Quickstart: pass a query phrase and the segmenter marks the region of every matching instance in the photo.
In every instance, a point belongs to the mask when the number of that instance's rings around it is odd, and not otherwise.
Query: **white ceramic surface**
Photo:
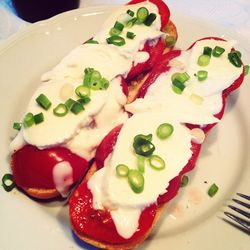
[[[149,250],[156,249],[187,250],[225,250],[248,250],[250,243],[249,236],[230,226],[221,220],[222,215],[229,198],[237,191],[249,193],[250,189],[250,145],[250,123],[249,106],[250,80],[249,75],[240,90],[230,96],[223,120],[208,136],[195,169],[189,176],[191,181],[188,186],[180,190],[178,197],[168,204],[166,212],[152,235],[140,248]],[[91,36],[98,29],[105,18],[111,11],[111,7],[101,6],[76,10],[58,16],[47,21],[41,22],[30,26],[0,45],[0,105],[1,109],[0,152],[0,176],[9,171],[9,143],[14,134],[11,124],[19,119],[32,93],[39,83],[39,78],[41,74],[52,67],[70,50]],[[45,250],[94,249],[79,241],[73,236],[68,223],[68,208],[64,201],[42,203],[32,200],[16,190],[8,194],[0,187],[0,250]],[[220,27],[191,16],[173,9],[171,18],[176,24],[179,35],[178,46],[185,49],[195,40],[205,36],[218,36],[239,41],[237,48],[243,53],[243,58],[249,65],[250,59],[250,47],[248,42],[241,37]],[[214,198],[210,198],[206,193],[209,186],[214,182],[220,187],[219,192]]]

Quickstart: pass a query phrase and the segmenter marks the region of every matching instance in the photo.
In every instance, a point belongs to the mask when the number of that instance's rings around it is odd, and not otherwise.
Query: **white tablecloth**
[[[184,12],[199,18],[206,19],[216,24],[217,23],[238,33],[245,37],[246,39],[250,40],[250,0],[165,0],[170,9],[177,9]],[[10,36],[14,34],[19,30],[25,28],[25,26],[30,25],[29,23],[25,22],[19,18],[13,13],[14,11],[11,5],[11,0],[0,0],[0,42],[6,39]],[[106,1],[102,0],[81,0],[80,9],[88,6],[108,4],[122,4],[128,2],[123,0],[110,0]]]

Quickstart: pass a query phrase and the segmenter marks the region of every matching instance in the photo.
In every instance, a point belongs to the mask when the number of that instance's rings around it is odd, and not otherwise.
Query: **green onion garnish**
[[[53,111],[54,115],[60,117],[61,117],[65,116],[68,112],[68,108],[66,104],[61,104],[63,103],[59,104],[53,109]],[[71,108],[73,106],[73,102],[72,104]],[[67,101],[68,102],[70,99]],[[75,101],[74,102],[75,104]]]
[[[116,20],[116,24],[115,22],[114,28],[120,31],[122,31],[124,27],[125,26],[121,23],[117,21]]]
[[[90,96],[90,88],[86,86],[81,85],[79,86],[75,89],[75,91],[76,95],[80,97]]]
[[[127,166],[123,164],[118,164],[116,167],[116,174],[120,177],[124,177],[128,176],[129,170],[128,166]]]
[[[89,87],[90,87],[90,83],[92,72],[95,70],[92,68],[85,68],[84,73],[83,85]]]
[[[187,186],[187,185],[189,181],[189,180],[188,176],[184,175],[183,176],[181,182],[180,187],[184,187]]]
[[[99,42],[95,40],[89,39],[91,40],[86,41],[86,43],[91,44],[99,44]]]
[[[36,101],[40,106],[46,110],[48,110],[50,108],[51,104],[50,100],[43,94],[40,94],[36,99]]]
[[[172,84],[172,88],[175,93],[180,95],[181,93],[182,95],[182,90],[177,87],[173,85]]]
[[[2,178],[2,185],[5,190],[5,191],[10,192],[15,186],[14,180],[13,179],[13,175],[11,174],[7,174],[9,173],[5,174]]]
[[[76,101],[70,98],[65,102],[65,104],[68,110],[70,110],[73,105]]]
[[[235,53],[237,53],[238,57],[241,58],[242,56],[241,52],[236,50],[235,49]]]
[[[158,138],[162,139],[166,139],[170,136],[171,136],[174,130],[174,128],[171,124],[167,123],[164,123],[159,126],[158,127],[156,131],[157,137],[158,135]]]
[[[175,45],[176,41],[176,39],[172,36],[166,36],[165,39],[165,43],[167,47],[171,47]]]
[[[130,39],[134,39],[134,38],[136,35],[132,32],[127,32],[126,37]]]
[[[44,116],[42,112],[41,112],[37,114],[33,116],[33,117],[35,124],[38,124],[43,122],[44,120]]]
[[[217,192],[219,188],[218,187],[215,183],[211,185],[208,191],[208,195],[211,197],[213,197]]]
[[[135,13],[131,10],[129,8],[127,11],[127,14],[131,16],[132,17],[133,17]]]
[[[136,154],[144,156],[151,156],[155,149],[155,147],[151,141],[152,137],[152,134],[147,135],[143,135],[139,134],[134,137],[133,147],[136,153]]]
[[[137,155],[137,166],[138,170],[142,173],[144,173],[145,169],[145,159],[147,159],[143,156],[139,155]]]
[[[144,22],[147,18],[149,14],[149,13],[148,9],[144,7],[140,7],[137,11],[137,19],[138,23],[144,23]]]
[[[180,82],[178,79],[174,79],[172,82],[173,86],[174,86],[181,90],[182,92],[185,88],[185,87],[184,83]]]
[[[128,177],[128,181],[131,188],[135,193],[141,193],[143,191],[144,187],[144,178],[142,174],[141,172],[140,174],[140,171],[134,169],[130,169],[132,170],[129,170]]]
[[[144,20],[144,24],[147,26],[149,26],[155,21],[156,17],[156,14],[154,13],[150,13],[147,17],[145,21]]]
[[[172,82],[175,80],[177,80],[182,83],[184,84],[184,83],[190,79],[190,77],[188,73],[186,72],[182,72],[184,73],[174,73],[171,77]]]
[[[77,100],[78,102],[84,105],[90,102],[91,100],[89,96],[85,96]]]
[[[137,20],[137,18],[133,18],[127,22],[125,26],[128,28],[129,28],[133,27]]]
[[[240,58],[237,52],[235,51],[233,51],[229,53],[228,56],[229,61],[235,66],[237,67],[241,67],[242,65],[241,59]]]
[[[212,54],[214,57],[220,57],[225,51],[225,49],[221,47],[217,46],[213,49]]]
[[[204,47],[203,51],[203,55],[207,55],[211,57],[212,52],[212,48],[205,46],[207,47]]]
[[[207,79],[208,73],[208,72],[204,70],[201,70],[197,72],[197,76],[199,81],[203,81]]]
[[[22,125],[22,123],[18,122],[14,122],[13,125],[13,129],[20,131],[19,130],[21,129]]]
[[[106,40],[108,44],[112,44],[118,46],[123,46],[125,43],[125,39],[122,37],[117,35],[113,35],[115,36],[112,36],[106,39]]]
[[[111,36],[118,35],[122,32],[121,31],[113,27],[113,28],[110,29],[109,34]]]
[[[250,66],[249,65],[245,65],[244,68],[244,76],[247,76],[249,74],[249,70]]]
[[[149,158],[149,163],[152,168],[156,170],[161,170],[165,168],[165,162],[160,156],[156,155],[151,155]]]
[[[71,112],[77,115],[78,114],[84,110],[84,108],[82,104],[78,102],[75,102],[72,106],[70,110]]]
[[[207,66],[209,64],[210,60],[210,56],[206,55],[200,55],[198,59],[197,64],[200,66]]]
[[[29,112],[29,113],[26,114],[23,120],[23,123],[24,127],[27,127],[25,128],[30,127],[34,124],[34,118],[33,114]]]

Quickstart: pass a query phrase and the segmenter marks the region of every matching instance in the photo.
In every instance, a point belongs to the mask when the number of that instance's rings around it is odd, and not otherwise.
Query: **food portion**
[[[161,2],[147,1],[139,1],[118,8],[106,21],[95,36],[69,53],[63,60],[50,71],[44,74],[41,78],[42,82],[31,98],[23,118],[22,125],[16,126],[20,131],[11,143],[12,160],[11,162],[15,183],[22,189],[30,195],[37,198],[52,198],[59,195],[66,197],[72,186],[84,176],[89,166],[89,162],[93,159],[97,147],[103,138],[111,129],[127,120],[129,115],[123,108],[128,100],[128,83],[129,79],[150,69],[162,53],[165,47],[165,34],[162,29],[168,25],[169,17],[169,11],[166,5]],[[161,14],[158,13],[161,6]]]

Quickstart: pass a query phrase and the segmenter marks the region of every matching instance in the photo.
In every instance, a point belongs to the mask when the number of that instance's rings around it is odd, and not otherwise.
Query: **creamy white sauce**
[[[172,117],[163,112],[159,113],[144,113],[136,114],[127,120],[124,124],[118,137],[114,150],[106,160],[103,168],[95,173],[89,180],[88,185],[93,195],[93,203],[95,208],[99,208],[105,207],[110,209],[112,218],[120,235],[125,238],[131,237],[137,229],[140,214],[143,209],[156,201],[158,196],[165,192],[170,180],[174,178],[182,169],[186,165],[192,154],[191,147],[191,141],[192,137],[189,130]],[[117,177],[115,169],[118,164],[126,164],[130,169],[137,168],[137,159],[133,149],[133,138],[138,134],[149,134],[153,133],[153,139],[152,141],[156,148],[154,154],[158,155],[163,158],[166,164],[166,168],[160,171],[157,171],[151,168],[148,163],[145,164],[144,183],[144,191],[139,194],[134,193],[130,187],[126,178]],[[165,122],[171,123],[174,127],[174,133],[166,140],[162,140],[157,137],[155,133],[158,126]]]
[[[56,164],[53,168],[53,178],[56,189],[61,195],[63,197],[67,197],[69,193],[69,189],[70,187],[73,183],[73,170],[69,162],[65,161],[64,161]]]

